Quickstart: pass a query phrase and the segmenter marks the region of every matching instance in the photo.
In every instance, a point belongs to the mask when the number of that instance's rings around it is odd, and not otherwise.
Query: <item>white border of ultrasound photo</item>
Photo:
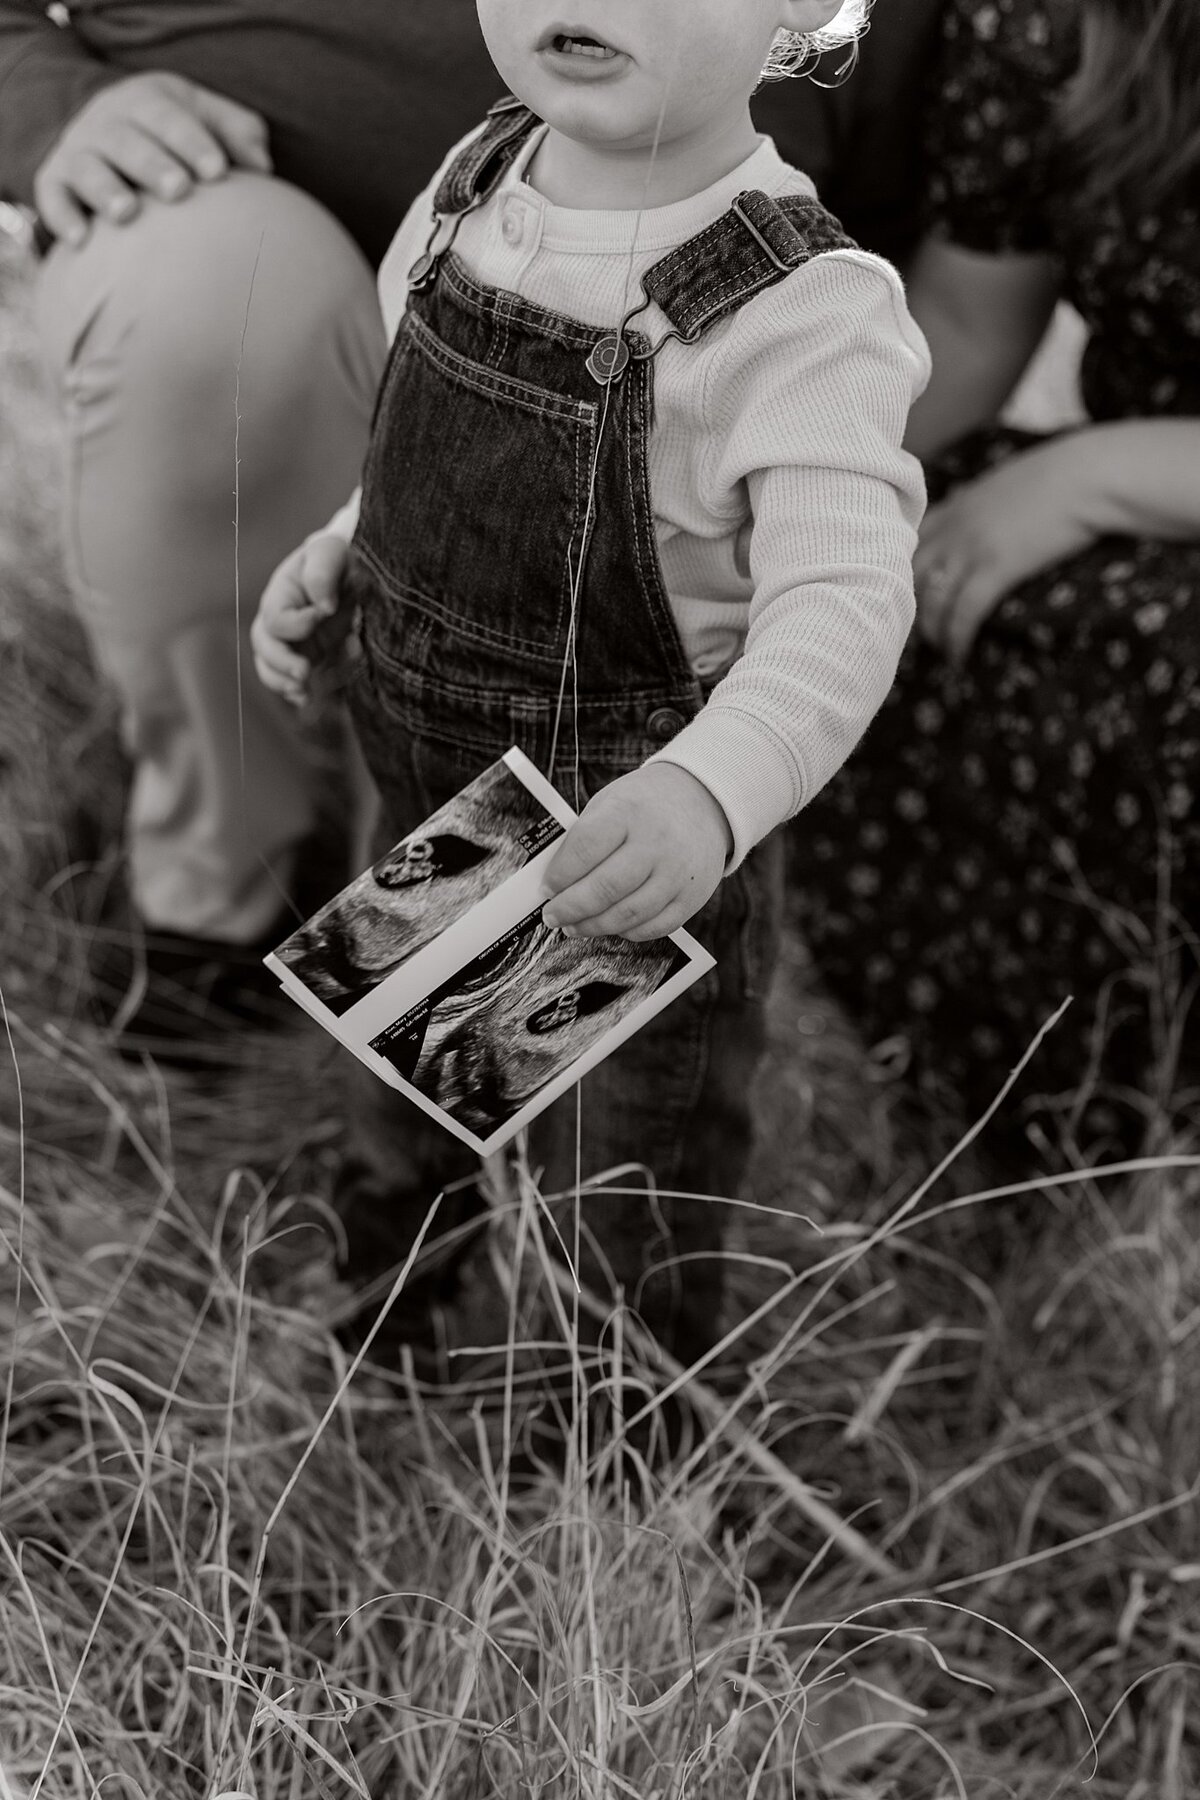
[[[369,1045],[441,991],[456,985],[456,978],[471,964],[487,958],[500,941],[514,933],[549,897],[543,874],[557,847],[553,842],[420,949],[345,1012],[336,1016],[274,954],[265,959],[290,997],[376,1075],[479,1154],[487,1156],[507,1143],[530,1121],[714,966],[712,957],[685,930],[671,934],[670,942],[684,959],[683,965],[621,1018],[588,1049],[544,1085],[489,1136],[480,1137],[410,1083]],[[577,815],[521,752],[513,749],[503,759],[518,778],[565,828]],[[577,940],[582,960],[588,956],[588,940]]]

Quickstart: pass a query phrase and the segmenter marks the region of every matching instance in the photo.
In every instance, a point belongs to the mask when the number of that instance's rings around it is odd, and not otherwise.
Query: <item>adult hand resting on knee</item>
[[[34,177],[34,199],[44,227],[54,236],[77,248],[85,240],[92,214],[122,225],[137,215],[143,194],[174,202],[189,193],[196,182],[217,180],[233,167],[269,174],[272,168],[266,124],[260,116],[241,104],[175,74],[148,72],[127,77],[99,91],[70,119]]]
[[[250,634],[258,677],[266,687],[298,707],[306,702],[313,664],[327,655],[343,632],[324,633],[307,657],[293,647],[306,642],[323,622],[337,617],[340,601],[340,584],[348,553],[348,543],[335,532],[321,531],[312,535],[280,563],[266,584]]]

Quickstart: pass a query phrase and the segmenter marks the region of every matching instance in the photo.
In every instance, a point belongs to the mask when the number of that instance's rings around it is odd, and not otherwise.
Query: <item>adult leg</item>
[[[101,666],[119,690],[134,773],[128,825],[131,892],[147,926],[235,944],[252,944],[278,916],[296,849],[312,823],[311,774],[291,716],[256,682],[245,637],[265,580],[280,557],[325,520],[356,484],[383,353],[383,335],[370,269],[336,221],[305,194],[269,178],[239,174],[197,190],[178,206],[148,202],[135,222],[118,227],[96,221],[82,249],[54,248],[41,270],[36,304],[42,339],[62,404],[65,455],[65,539],[69,572]]]

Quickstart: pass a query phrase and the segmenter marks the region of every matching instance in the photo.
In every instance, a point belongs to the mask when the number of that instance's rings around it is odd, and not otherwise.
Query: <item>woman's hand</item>
[[[1105,422],[1056,437],[961,487],[927,512],[914,563],[919,631],[956,663],[964,661],[979,629],[1001,598],[1020,582],[1082,550],[1103,536],[1119,535],[1176,541],[1200,539],[1200,418],[1168,417]]]
[[[348,545],[340,535],[325,530],[311,536],[280,563],[266,584],[250,634],[257,674],[263,685],[298,707],[307,701],[315,647],[308,645],[310,655],[302,654],[298,647],[310,639],[319,626],[339,613],[341,579],[348,559]],[[320,641],[322,651],[328,654],[331,633],[325,633]]]
[[[718,886],[734,842],[723,810],[702,782],[678,765],[662,762],[647,765],[611,783],[593,798],[564,837],[546,872],[554,897],[543,910],[544,922],[573,936],[618,935],[635,942],[662,938],[681,926],[701,908]]]
[[[1009,462],[960,487],[925,515],[914,560],[918,630],[957,665],[965,660],[982,624],[1005,594],[1026,579],[1086,548],[1100,535],[1092,482],[1092,462],[1087,441],[1093,433],[1085,429],[1016,455]]]
[[[132,75],[99,90],[71,117],[34,177],[34,200],[44,225],[51,234],[77,248],[87,236],[91,214],[121,225],[137,215],[144,195],[172,202],[186,196],[196,183],[217,180],[233,166],[269,174],[271,166],[266,123],[246,106],[180,76],[154,71]]]

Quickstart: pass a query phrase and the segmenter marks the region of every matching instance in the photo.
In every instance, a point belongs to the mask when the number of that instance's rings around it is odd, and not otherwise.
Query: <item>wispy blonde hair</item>
[[[841,47],[848,47],[847,59],[835,72],[836,78],[844,78],[856,61],[858,40],[867,28],[871,0],[843,0],[840,10],[828,23],[810,32],[780,30],[772,46],[761,78],[765,81],[810,74],[824,54]]]
[[[1200,20],[1196,0],[1084,0],[1081,62],[1059,105],[1063,183],[1070,182],[1076,205],[1101,206],[1115,195],[1128,212],[1188,204],[1200,183]]]

